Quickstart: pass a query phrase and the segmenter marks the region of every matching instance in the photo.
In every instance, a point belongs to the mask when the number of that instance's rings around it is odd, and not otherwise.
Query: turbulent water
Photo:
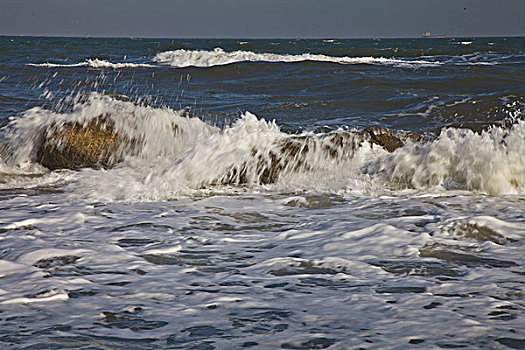
[[[0,348],[52,349],[352,349],[463,348],[520,349],[525,347],[525,38],[495,38],[360,40],[181,40],[0,37]],[[76,122],[84,125],[101,116],[112,121],[116,133],[137,141],[113,169],[49,170],[37,162],[38,147],[50,126]],[[410,141],[393,152],[351,135],[372,126],[419,133],[422,141]],[[279,171],[269,182],[267,172],[278,163]],[[332,136],[350,135],[342,142]],[[295,152],[282,147],[292,142]]]

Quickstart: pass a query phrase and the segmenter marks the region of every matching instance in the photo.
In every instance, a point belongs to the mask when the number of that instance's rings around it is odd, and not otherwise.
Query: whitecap
[[[69,68],[80,67],[103,68],[121,69],[128,68],[145,68],[154,67],[153,65],[141,63],[119,63],[121,62],[113,63],[105,60],[95,59],[87,59],[86,61],[77,63],[70,64],[66,64],[48,63],[50,62],[42,63],[29,63],[26,65],[32,66],[50,68]]]
[[[461,188],[472,191],[486,193],[493,195],[520,194],[525,193],[525,128],[525,121],[519,121],[509,129],[494,127],[479,134],[467,129],[459,129],[451,128],[443,129],[437,139],[431,142],[423,143],[410,143],[392,153],[382,155],[367,165],[365,170],[370,174],[376,176],[382,176],[390,183],[397,183],[403,186],[420,189],[441,186],[445,188]]]
[[[191,67],[210,67],[230,64],[242,62],[274,62],[289,63],[309,61],[322,62],[329,62],[341,64],[359,64],[382,65],[389,65],[401,67],[428,67],[441,65],[441,63],[436,61],[416,60],[400,59],[396,58],[372,57],[326,56],[328,55],[306,53],[294,55],[290,54],[264,53],[258,53],[250,51],[226,51],[221,48],[216,48],[213,50],[191,50],[181,49],[159,53],[154,57],[153,61],[160,64],[167,65],[178,68]]]

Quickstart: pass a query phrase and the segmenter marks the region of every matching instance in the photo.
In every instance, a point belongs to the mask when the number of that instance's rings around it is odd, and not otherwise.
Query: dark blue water
[[[525,229],[525,38],[465,38],[366,40],[198,40],[0,37],[0,349],[439,349],[521,349],[525,347],[524,261]],[[101,117],[113,121],[116,133],[135,142],[133,151],[125,152],[113,168],[46,169],[36,155],[44,137],[68,123],[86,124]],[[390,152],[356,136],[371,125],[419,133],[423,138]],[[261,181],[267,164],[281,170],[272,181]]]
[[[523,103],[524,87],[525,38],[410,39],[400,40],[202,40],[98,39],[2,37],[0,41],[1,55],[0,117],[5,117],[49,102],[41,96],[49,90],[55,99],[75,93],[96,91],[122,94],[158,105],[191,109],[199,116],[235,116],[246,110],[291,129],[308,129],[327,125],[331,127],[361,127],[373,124],[417,131],[435,131],[446,125],[463,125],[474,128],[502,121],[507,115],[506,104]],[[154,62],[156,55],[180,49],[196,52],[194,57],[182,57],[186,67],[180,68],[168,58],[161,62]],[[314,54],[327,56],[328,62],[305,60],[293,63],[268,62],[268,54],[278,54],[283,61],[294,55]],[[213,53],[214,48],[221,48],[226,52],[240,52],[229,65],[219,55]],[[120,63],[145,64],[153,67],[114,68]],[[355,59],[351,64],[338,64],[330,61],[341,57]],[[246,62],[246,52],[258,54],[257,62]],[[219,56],[218,61],[207,62],[201,56]],[[100,68],[88,64],[89,60],[101,60]],[[46,63],[58,65],[38,67],[29,65]],[[197,50],[210,51],[201,54]]]

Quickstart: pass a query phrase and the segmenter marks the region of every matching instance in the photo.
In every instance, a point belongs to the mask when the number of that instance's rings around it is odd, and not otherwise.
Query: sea
[[[0,349],[525,349],[525,38],[307,39],[165,39],[41,37],[1,36],[0,41]],[[116,165],[50,170],[38,162],[38,148],[56,125],[86,125],[100,116],[113,122],[116,134],[135,140],[132,152],[125,153]],[[342,143],[326,145],[332,135],[357,135],[374,126],[421,136],[390,152],[363,138],[349,152]],[[266,182],[261,165],[282,162],[271,181]],[[281,145],[297,141],[293,152]]]

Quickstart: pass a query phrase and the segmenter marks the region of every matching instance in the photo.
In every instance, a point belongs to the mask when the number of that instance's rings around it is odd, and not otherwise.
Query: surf
[[[222,128],[210,124],[184,111],[137,104],[93,92],[88,97],[74,103],[70,111],[63,112],[37,107],[28,110],[2,129],[2,159],[5,165],[20,172],[23,167],[45,174],[49,170],[94,168],[108,170],[88,173],[95,178],[102,174],[108,178],[104,182],[110,185],[120,181],[134,182],[142,197],[151,192],[153,198],[164,198],[163,191],[169,196],[223,186],[251,188],[270,185],[290,189],[320,189],[334,191],[349,189],[356,182],[393,189],[427,189],[440,187],[444,190],[461,189],[495,195],[524,193],[525,185],[525,122],[518,120],[509,127],[492,127],[479,133],[466,129],[444,128],[439,135],[424,138],[411,132],[374,128],[355,130],[339,129],[322,133],[308,131],[298,134],[287,134],[273,121],[269,122],[248,112],[243,113],[235,122]],[[87,158],[94,149],[105,149],[108,153],[94,153],[93,158]]]

